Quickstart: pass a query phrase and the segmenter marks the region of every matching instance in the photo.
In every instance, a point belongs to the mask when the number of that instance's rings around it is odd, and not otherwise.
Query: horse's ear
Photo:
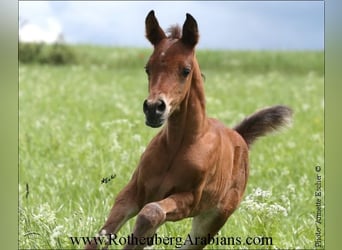
[[[194,47],[197,43],[199,39],[198,26],[196,21],[191,15],[187,13],[186,15],[186,19],[183,26],[182,37],[181,39],[183,43],[192,47]]]
[[[145,20],[146,32],[146,36],[149,41],[154,45],[157,45],[162,39],[166,38],[166,36],[164,32],[159,25],[159,24],[156,18],[153,10],[151,10],[147,16]]]

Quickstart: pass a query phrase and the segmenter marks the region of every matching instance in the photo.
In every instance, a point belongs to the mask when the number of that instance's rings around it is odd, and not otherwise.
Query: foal
[[[160,27],[152,10],[146,18],[146,38],[154,45],[154,50],[146,66],[146,71],[149,83],[149,95],[143,104],[143,109],[146,119],[146,125],[153,127],[159,127],[166,123],[163,128],[152,140],[141,157],[140,162],[127,186],[118,195],[106,222],[100,231],[98,236],[116,234],[122,225],[129,219],[138,214],[132,237],[139,239],[145,239],[154,235],[158,227],[167,221],[178,221],[188,217],[193,217],[192,228],[189,236],[193,239],[200,237],[214,236],[224,224],[240,203],[245,189],[248,176],[248,151],[250,146],[257,138],[286,124],[291,118],[292,110],[284,106],[275,106],[261,110],[248,117],[233,129],[227,128],[219,121],[206,116],[203,84],[200,70],[194,50],[199,38],[196,20],[190,14],[186,14],[186,20],[181,31],[179,27],[173,27],[170,36],[166,36],[164,32]],[[183,246],[184,249],[203,249],[207,243],[187,241]],[[126,249],[142,249],[146,244],[137,241],[125,246]],[[94,241],[85,248],[90,249],[99,247]]]

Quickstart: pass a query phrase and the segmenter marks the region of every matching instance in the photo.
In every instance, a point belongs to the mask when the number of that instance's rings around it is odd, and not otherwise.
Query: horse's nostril
[[[166,105],[164,101],[162,100],[158,100],[157,105],[157,112],[162,113],[166,110]]]

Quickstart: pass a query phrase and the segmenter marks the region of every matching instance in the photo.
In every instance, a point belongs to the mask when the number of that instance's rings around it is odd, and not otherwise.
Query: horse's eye
[[[183,68],[182,71],[182,75],[184,78],[188,76],[191,71],[191,69],[186,67],[187,68]]]

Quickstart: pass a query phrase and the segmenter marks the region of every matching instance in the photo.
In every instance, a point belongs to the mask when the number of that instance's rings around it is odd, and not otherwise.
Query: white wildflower
[[[296,143],[293,141],[288,141],[287,144],[288,147],[292,149],[296,147]]]
[[[35,125],[35,127],[39,129],[40,128],[42,127],[42,124],[40,120],[36,120]]]
[[[282,203],[286,205],[288,211],[289,209],[290,211],[291,204],[290,200],[287,196],[283,195],[282,194],[281,199]]]
[[[272,194],[272,192],[270,191],[262,190],[262,189],[258,187],[257,189],[254,189],[254,196],[259,197],[266,198],[271,196]]]
[[[88,131],[89,130],[93,128],[93,124],[89,121],[87,121],[85,127]]]
[[[137,142],[141,142],[141,136],[138,134],[134,134],[132,137],[133,141]]]
[[[50,236],[50,242],[52,246],[56,246],[57,245],[56,242],[56,238],[57,240],[59,236],[62,235],[63,226],[61,225],[56,226],[53,230],[53,231]]]
[[[41,204],[38,208],[37,214],[33,213],[33,219],[36,220],[43,220],[50,224],[54,222],[56,218],[55,213],[56,212],[52,211],[48,203],[43,203],[45,204]]]
[[[145,152],[146,148],[145,146],[140,146],[138,150],[139,153],[141,154]]]
[[[272,217],[277,215],[280,213],[287,217],[288,213],[288,210],[284,207],[278,203],[272,202],[272,193],[271,191],[263,190],[260,188],[255,188],[257,189],[253,189],[252,193],[246,197],[242,204],[247,210],[251,210],[256,212],[259,213],[264,213],[268,216]],[[283,200],[287,205],[289,209],[290,206],[290,202],[288,198],[284,196]]]
[[[302,110],[305,112],[309,110],[310,106],[310,105],[305,103],[303,104],[302,105]]]
[[[267,209],[267,212],[271,215],[278,215],[276,214],[281,213],[285,216],[289,215],[288,214],[286,209],[282,206],[276,203],[275,204],[271,204]]]
[[[127,151],[123,151],[125,152],[122,152],[121,157],[121,161],[124,162],[128,162],[130,154],[129,156],[129,153]]]
[[[300,183],[303,184],[307,184],[308,182],[308,178],[306,174],[304,174],[300,179]]]
[[[319,133],[315,133],[317,134],[313,134],[311,137],[312,140],[318,142],[320,141],[321,137],[324,137]]]
[[[112,140],[112,145],[110,149],[110,151],[116,151],[120,149],[121,149],[121,147],[118,141],[118,137],[117,133],[113,132],[110,136],[111,142]]]
[[[286,168],[284,168],[281,173],[283,176],[286,176],[290,174],[290,171]]]
[[[296,190],[296,188],[294,184],[292,183],[288,185],[287,188],[289,192],[294,193]]]
[[[57,166],[59,168],[64,168],[65,165],[62,163],[58,163]]]

